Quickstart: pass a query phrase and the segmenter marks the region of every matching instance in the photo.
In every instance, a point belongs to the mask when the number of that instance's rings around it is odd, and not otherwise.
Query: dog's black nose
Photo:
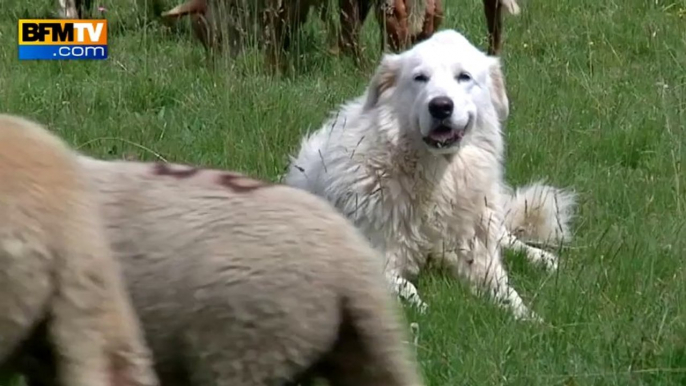
[[[454,104],[452,100],[448,97],[444,96],[439,96],[441,97],[436,97],[430,100],[428,106],[431,116],[437,119],[445,119],[451,116],[454,108]]]

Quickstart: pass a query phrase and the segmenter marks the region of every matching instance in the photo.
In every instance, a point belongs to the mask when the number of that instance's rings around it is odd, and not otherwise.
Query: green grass
[[[555,185],[573,187],[580,195],[575,239],[571,247],[562,251],[560,271],[551,275],[526,264],[520,256],[507,254],[507,263],[515,288],[547,322],[544,326],[518,322],[488,301],[474,297],[463,283],[435,273],[422,276],[419,289],[433,308],[421,317],[408,310],[408,319],[421,325],[418,352],[427,385],[686,385],[686,180],[684,174],[686,138],[686,0],[531,0],[522,3],[522,15],[507,18],[503,58],[512,114],[507,126],[507,180],[515,185],[543,177]],[[16,18],[39,15],[53,5],[15,0],[6,0],[0,22],[0,109],[40,120],[86,154],[112,159],[130,155],[149,161],[156,158],[235,169],[273,180],[285,169],[287,153],[294,152],[302,134],[319,126],[334,106],[362,92],[378,58],[378,34],[372,17],[365,26],[366,65],[357,70],[350,59],[326,54],[324,26],[314,16],[301,41],[297,77],[269,77],[258,54],[207,69],[201,47],[190,35],[172,31],[137,11],[130,0],[108,0],[110,59],[97,62],[18,62],[16,50]],[[480,1],[448,1],[444,27],[455,27],[482,48],[486,47],[484,20]]]

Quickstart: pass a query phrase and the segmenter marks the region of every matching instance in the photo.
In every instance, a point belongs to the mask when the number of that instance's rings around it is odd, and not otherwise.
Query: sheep
[[[83,19],[92,6],[92,0],[58,0],[58,9],[57,16],[64,19]]]
[[[358,59],[360,55],[359,34],[363,23],[372,7],[376,8],[376,18],[381,31],[381,51],[385,51],[387,40],[392,51],[397,52],[408,49],[413,45],[431,37],[441,26],[444,16],[443,8],[441,0],[339,0],[340,11],[340,18],[342,29],[340,44],[344,49],[352,53]],[[488,34],[488,55],[499,55],[502,48],[503,14],[519,15],[521,11],[519,5],[516,0],[483,0],[483,5]]]
[[[89,189],[89,182],[77,158],[64,143],[35,122],[16,116],[0,114],[0,293],[0,367],[7,368],[33,344],[32,336],[38,331],[50,342],[55,358],[54,372],[48,377],[70,386],[157,386],[158,382],[152,368],[152,359],[121,277],[121,273],[104,236],[104,226],[98,215],[96,203]],[[34,371],[35,378],[42,373]]]
[[[413,351],[406,342],[407,334],[400,308],[385,283],[381,258],[353,225],[324,200],[298,189],[257,180],[233,172],[175,164],[99,160],[80,154],[80,161],[96,193],[100,215],[106,221],[106,235],[118,261],[122,264],[124,278],[154,357],[157,375],[164,386],[245,385],[250,386],[307,383],[316,378],[327,378],[332,385],[356,385],[417,386],[422,384]],[[28,353],[23,362],[36,362],[35,354]],[[30,386],[51,385],[35,381]]]
[[[266,49],[266,61],[270,71],[287,71],[287,60],[285,53],[292,48],[292,41],[307,20],[308,13],[311,8],[326,8],[324,3],[329,0],[251,0],[247,2],[239,0],[188,0],[161,14],[162,18],[167,21],[177,20],[185,16],[190,16],[192,28],[195,36],[202,44],[210,58],[214,58],[216,53],[222,52],[224,44],[228,44],[230,57],[235,57],[243,52],[250,38],[257,38],[258,46]]]

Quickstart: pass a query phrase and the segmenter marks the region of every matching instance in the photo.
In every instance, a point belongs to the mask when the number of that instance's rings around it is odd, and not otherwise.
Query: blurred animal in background
[[[326,26],[328,43],[332,52],[342,51],[352,56],[359,65],[362,55],[360,41],[360,33],[363,23],[373,8],[381,35],[381,52],[385,51],[387,46],[393,51],[398,52],[429,37],[441,27],[444,17],[442,0],[222,0],[187,0],[160,15],[165,22],[176,21],[187,16],[191,19],[191,27],[196,38],[200,41],[210,57],[214,57],[228,49],[229,56],[235,57],[252,43],[266,51],[267,63],[271,69],[284,68],[287,63],[285,53],[292,51],[293,39],[307,21],[308,13],[314,8]],[[520,10],[516,0],[483,0],[488,30],[489,54],[498,54],[502,46],[502,13],[519,14]],[[93,0],[60,0],[60,15],[69,18],[83,18]],[[339,29],[331,16],[332,2],[337,3]],[[154,9],[160,6],[156,1]]]
[[[385,26],[386,36],[392,50],[399,51],[409,48],[409,46],[430,37],[441,25],[443,18],[443,12],[441,0],[384,0],[378,2],[377,19],[381,27]],[[382,44],[382,52],[384,47]]]
[[[401,51],[416,43],[428,38],[440,28],[444,15],[441,0],[339,0],[341,31],[340,43],[343,49],[352,53],[355,58],[360,58],[359,35],[363,23],[372,7],[376,7],[376,16],[381,32],[381,50],[385,51],[387,41],[391,50],[396,52]],[[498,55],[502,47],[502,14],[507,13],[515,15],[520,14],[520,7],[515,0],[483,0],[484,12],[487,23],[489,45],[488,53],[492,55]]]
[[[321,19],[327,27],[328,39],[330,43],[337,40],[340,48],[354,57],[358,63],[361,56],[359,34],[363,23],[371,9],[376,3],[376,14],[381,27],[382,39],[382,51],[387,39],[392,49],[397,50],[428,37],[439,27],[443,16],[440,0],[338,0],[341,29],[340,39],[335,39],[336,27],[329,15],[331,8],[330,0],[257,0],[251,8],[237,0],[189,0],[162,14],[163,19],[171,20],[186,16],[191,17],[194,34],[209,52],[220,51],[227,34],[231,57],[239,54],[245,45],[245,37],[251,36],[263,39],[268,50],[268,58],[271,63],[282,62],[285,58],[281,55],[290,50],[293,38],[307,20],[310,10],[316,9]]]
[[[87,11],[91,9],[92,5],[92,0],[58,0],[58,17],[66,19],[80,19],[84,18],[87,13]]]
[[[385,51],[386,41],[394,52],[402,50],[417,42],[428,38],[438,29],[442,22],[443,16],[441,0],[339,0],[341,31],[340,41],[341,49],[352,54],[357,61],[361,57],[359,37],[360,30],[372,7],[376,8],[375,13],[381,34],[381,51]]]
[[[520,8],[516,0],[483,0],[485,17],[487,22],[487,26],[489,39],[488,55],[499,55],[502,48],[502,13],[508,13],[514,15],[518,15],[520,12]]]
[[[229,55],[234,57],[242,52],[251,39],[267,52],[267,61],[271,68],[282,67],[286,64],[284,53],[291,50],[293,38],[306,21],[310,9],[315,6],[323,7],[324,0],[296,0],[292,1],[274,0],[189,0],[163,13],[162,17],[167,20],[176,20],[185,16],[191,16],[193,32],[211,55],[221,52],[226,44],[229,48]]]
[[[57,8],[56,17],[63,19],[74,19],[103,18],[103,14],[106,10],[102,2],[95,2],[92,0],[57,0]],[[130,12],[130,14],[134,14],[142,20],[144,19],[149,20],[159,16],[160,12],[166,8],[164,4],[174,0],[118,0],[112,2],[113,8],[115,8],[117,13],[126,12]]]
[[[178,19],[184,16],[190,16],[192,22],[191,24],[194,34],[201,42],[206,49],[211,48],[215,43],[209,39],[214,39],[214,36],[210,36],[209,26],[206,20],[213,14],[207,15],[207,0],[196,0],[194,1],[189,1],[181,4],[168,11],[164,12],[161,16],[165,19],[172,20]]]
[[[326,26],[328,41],[332,52],[342,51],[352,56],[359,65],[361,58],[360,31],[365,20],[373,7],[380,32],[382,53],[388,45],[391,51],[398,52],[431,36],[442,24],[444,16],[442,0],[218,0],[188,0],[161,14],[162,20],[171,21],[190,16],[193,33],[211,56],[221,52],[228,46],[229,56],[236,57],[252,42],[266,50],[268,63],[272,69],[279,67],[283,69],[286,63],[285,53],[291,51],[293,39],[306,22],[310,10],[315,9]],[[502,49],[503,13],[516,15],[521,12],[516,0],[483,0],[489,42],[488,53],[497,56]],[[85,18],[92,5],[92,0],[59,0],[59,16],[65,18]],[[330,14],[332,1],[337,1],[340,33]],[[157,10],[161,5],[158,0],[151,0]]]

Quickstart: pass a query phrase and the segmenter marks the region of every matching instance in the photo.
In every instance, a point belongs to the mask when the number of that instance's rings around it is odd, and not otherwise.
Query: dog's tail
[[[525,242],[529,242],[555,245],[570,241],[572,237],[570,227],[576,201],[576,194],[571,191],[546,185],[542,180],[528,185],[514,189],[508,186],[504,186],[504,214],[505,226],[509,232]]]
[[[516,0],[500,0],[502,6],[505,11],[513,15],[517,15],[521,12],[518,4]]]
[[[207,8],[207,0],[189,0],[181,4],[168,11],[161,14],[162,17],[167,18],[179,18],[188,15],[198,13],[205,13]]]

